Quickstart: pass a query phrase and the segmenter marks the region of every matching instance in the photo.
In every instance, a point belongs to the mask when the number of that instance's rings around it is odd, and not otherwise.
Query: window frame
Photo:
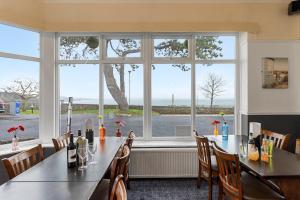
[[[239,32],[225,33],[220,32],[216,33],[203,32],[181,33],[99,33],[73,33],[63,32],[59,33],[56,33],[56,51],[59,52],[59,36],[78,36],[91,35],[99,37],[99,60],[59,60],[58,53],[56,53],[56,81],[57,89],[59,92],[59,81],[58,66],[61,64],[99,64],[99,116],[104,114],[104,83],[103,64],[141,64],[144,66],[143,71],[143,84],[144,102],[143,107],[144,111],[143,118],[143,137],[136,138],[137,140],[148,141],[166,141],[193,140],[192,133],[191,136],[183,137],[153,137],[152,130],[152,67],[151,69],[152,64],[191,64],[191,126],[191,130],[195,130],[196,110],[196,68],[195,70],[196,64],[235,64],[235,106],[234,110],[235,132],[234,134],[238,134],[240,130],[239,108],[240,104],[240,87],[239,85],[240,81],[239,56]],[[196,54],[196,42],[195,38],[200,35],[203,36],[235,36],[235,59],[200,60],[195,58]],[[113,39],[128,38],[137,39],[141,39],[141,57],[129,57],[124,59],[116,57],[106,57],[106,38]],[[171,58],[159,57],[154,57],[154,39],[158,38],[163,39],[179,39],[184,38],[188,39],[188,46],[189,56],[180,58],[176,57]],[[60,128],[60,110],[59,106],[56,106],[59,117],[55,120]],[[60,96],[58,91],[56,101],[59,102]],[[103,121],[99,118],[99,123],[100,125]]]
[[[39,34],[39,52],[38,57],[25,55],[12,53],[7,52],[3,51],[0,51],[0,57],[10,59],[22,61],[29,61],[33,62],[38,63],[39,69],[38,80],[40,86],[41,81],[42,67],[42,48],[42,36],[41,31],[37,30],[38,29],[29,28],[21,26],[17,26],[12,24],[0,22],[1,24],[23,30],[28,31],[34,32]],[[25,141],[20,141],[19,144],[20,147],[24,146],[31,145],[38,143],[41,141],[41,131],[42,133],[41,126],[41,116],[40,111],[38,116],[39,118],[39,124],[38,129],[39,131],[38,138],[36,139]],[[10,149],[11,147],[11,143],[7,144],[4,144],[0,145],[0,151]],[[39,105],[39,110],[41,110],[41,99],[40,97],[38,101]],[[41,87],[39,87],[39,94],[41,94]]]

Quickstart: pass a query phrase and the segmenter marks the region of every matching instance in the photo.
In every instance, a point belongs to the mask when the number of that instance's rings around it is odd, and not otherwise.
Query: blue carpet
[[[198,200],[202,200],[208,199],[208,186],[206,181],[203,181],[200,189],[197,188],[196,183],[196,179],[135,179],[130,181],[131,189],[127,191],[128,200]],[[218,195],[218,186],[214,184],[213,193],[213,199],[217,199]]]

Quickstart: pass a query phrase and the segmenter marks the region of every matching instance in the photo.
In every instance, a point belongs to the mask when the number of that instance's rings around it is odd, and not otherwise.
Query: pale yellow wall
[[[43,5],[40,0],[0,0],[0,22],[8,23],[23,26],[40,30],[44,29],[43,14]]]
[[[48,31],[72,31],[87,32],[91,31],[108,32],[177,32],[204,31],[246,31],[251,32],[254,39],[300,39],[300,16],[287,16],[287,10],[288,0],[284,3],[246,3],[212,4],[203,3],[193,4],[138,4],[134,3],[126,4],[112,4],[88,3],[84,4],[78,3],[71,4],[63,3],[46,3],[42,6],[39,5],[38,0],[0,0],[0,17],[18,24],[28,25]],[[4,7],[8,7],[14,12],[6,12],[5,14],[1,13]],[[23,2],[21,6],[14,7],[15,2]],[[29,2],[27,6],[23,5],[25,2]],[[20,18],[15,14],[20,13]]]

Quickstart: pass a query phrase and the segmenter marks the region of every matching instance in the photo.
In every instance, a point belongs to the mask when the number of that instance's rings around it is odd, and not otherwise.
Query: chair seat
[[[242,173],[241,180],[242,181],[244,197],[242,197],[246,200],[268,200],[285,199],[284,197],[279,194],[275,191],[270,188],[265,184],[260,181],[253,176],[247,173]]]

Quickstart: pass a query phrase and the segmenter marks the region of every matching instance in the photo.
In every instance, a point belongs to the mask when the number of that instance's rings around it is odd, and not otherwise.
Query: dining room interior
[[[114,200],[210,200],[231,199],[268,200],[279,199],[296,200],[300,198],[300,78],[300,0],[0,0],[0,200],[15,200],[26,199],[67,200],[103,199]]]

